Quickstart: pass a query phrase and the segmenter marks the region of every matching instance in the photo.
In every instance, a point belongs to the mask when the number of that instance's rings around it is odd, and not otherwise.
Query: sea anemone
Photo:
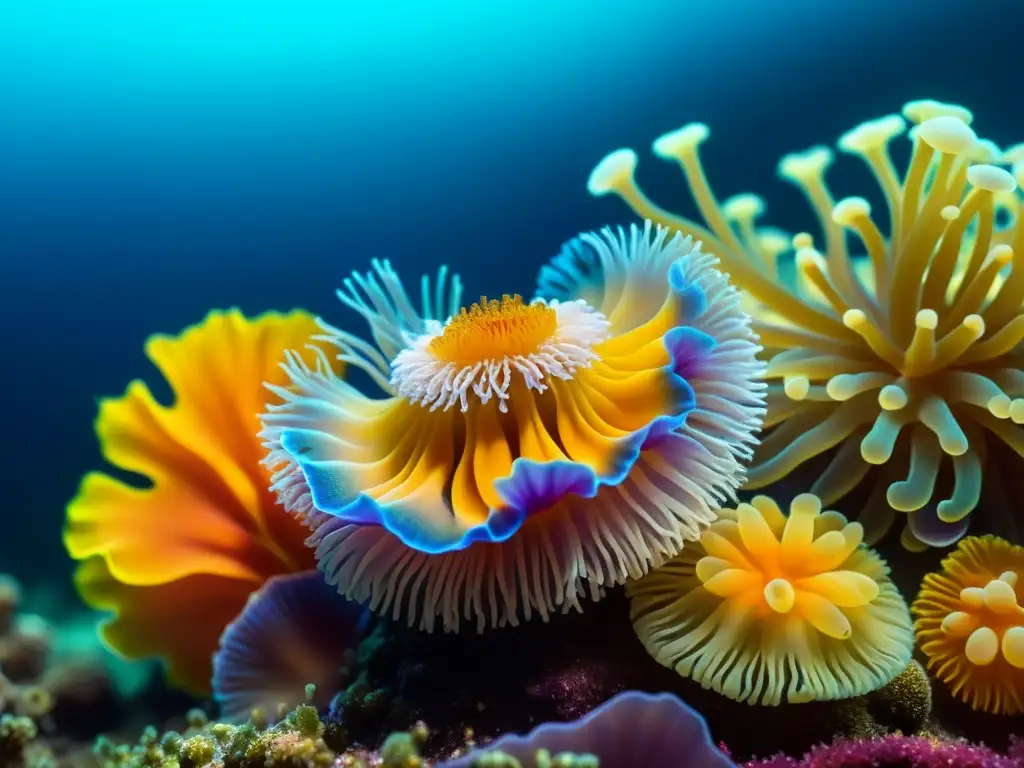
[[[212,655],[223,630],[241,612],[250,594],[272,576],[314,568],[312,553],[303,543],[309,532],[278,508],[263,467],[257,414],[264,409],[268,395],[263,382],[283,384],[287,381],[278,364],[286,349],[301,347],[317,329],[311,315],[267,313],[251,320],[234,310],[211,312],[204,321],[175,337],[158,335],[147,340],[146,352],[175,393],[173,405],[159,404],[143,381],[132,381],[123,397],[102,400],[96,426],[104,457],[117,469],[142,475],[150,484],[144,488],[98,471],[86,475],[74,500],[68,506],[64,542],[73,559],[82,560],[75,577],[78,590],[92,607],[114,613],[102,630],[105,640],[129,658],[163,657],[173,684],[202,695],[209,691]]]
[[[280,708],[289,709],[306,701],[325,709],[342,681],[344,670],[354,658],[356,649],[368,626],[370,615],[362,606],[342,598],[333,587],[327,585],[319,571],[313,570],[306,573],[273,577],[252,596],[241,615],[225,629],[213,661],[212,689],[224,719],[243,722],[259,709],[269,718]]]
[[[629,768],[633,766],[677,765],[689,768],[730,768],[735,765],[716,748],[703,717],[672,694],[650,695],[632,690],[618,695],[577,721],[570,723],[545,723],[524,736],[506,735],[491,743],[484,749],[442,764],[437,768],[467,768],[486,765],[531,767],[553,764],[543,759],[566,754],[596,758],[579,764],[599,765],[603,768]],[[488,759],[492,755],[507,760]]]
[[[643,228],[583,236],[590,245],[620,267],[640,258],[663,267],[659,281],[637,287],[638,272],[624,268],[605,276],[608,292],[625,296],[619,308],[633,320],[610,317],[582,299],[525,302],[516,295],[460,308],[461,286],[456,280],[445,302],[443,274],[434,298],[425,278],[423,311],[416,313],[393,269],[376,261],[374,274],[353,277],[338,296],[370,321],[377,347],[323,323],[320,341],[341,349],[340,359],[366,372],[386,396],[372,399],[332,374],[324,351],[313,368],[292,354],[286,362],[292,389],[274,388],[285,402],[264,414],[267,465],[275,470],[273,489],[286,507],[313,528],[320,570],[347,596],[430,631],[439,616],[446,631],[474,618],[478,630],[578,607],[581,594],[597,600],[603,588],[642,575],[696,539],[742,471],[738,462],[717,463],[718,447],[701,441],[705,432],[737,445],[749,444],[759,421],[762,387],[746,375],[757,370],[752,342],[730,361],[710,357],[720,344],[714,329],[747,335],[746,319],[713,263],[691,240],[648,225]],[[714,390],[722,408],[696,403],[698,379]],[[704,429],[682,430],[692,413],[708,424]],[[737,418],[713,423],[719,411]],[[743,422],[739,435],[728,430]]]
[[[638,156],[630,149],[617,150],[602,160],[590,177],[588,190],[597,195],[616,192],[640,215],[697,238],[722,260],[723,269],[756,303],[754,328],[770,355],[767,426],[776,426],[759,448],[748,473],[750,489],[776,482],[816,455],[839,448],[810,489],[830,505],[848,493],[876,466],[880,466],[863,518],[869,543],[877,541],[893,523],[893,510],[911,513],[902,540],[909,549],[949,545],[963,535],[980,498],[988,433],[1024,456],[1024,381],[1020,343],[1024,335],[1024,234],[1016,188],[1024,175],[1023,150],[1003,154],[990,142],[977,140],[968,110],[931,101],[906,104],[902,113],[863,123],[839,139],[839,150],[862,157],[880,184],[891,224],[884,233],[865,198],[853,197],[835,202],[823,177],[834,156],[823,146],[783,158],[778,173],[801,188],[817,215],[825,244],[820,252],[806,232],[792,239],[797,276],[785,277],[779,258],[787,238],[754,225],[765,206],[753,195],[740,195],[719,206],[704,175],[698,152],[710,131],[695,123],[656,139],[653,152],[680,165],[708,229],[658,208],[640,192],[633,178]],[[902,181],[889,155],[889,142],[904,132],[909,119],[914,152]],[[868,255],[852,257],[847,243],[851,232]],[[1015,175],[991,163],[1016,161]],[[939,472],[951,464],[952,476]]]
[[[788,518],[770,498],[761,495],[733,510],[722,510],[719,519],[705,531],[698,546],[687,548],[668,564],[627,586],[634,628],[649,653],[662,664],[731,699],[752,704],[772,705],[844,698],[865,694],[880,688],[905,669],[911,657],[914,639],[909,612],[878,554],[862,545],[863,528],[833,511],[822,512],[820,500],[809,493],[795,497]]]
[[[710,268],[717,263],[714,257],[703,253],[691,257],[690,274],[707,298],[708,310],[691,320],[691,327],[715,340],[715,345],[703,357],[691,361],[684,373],[694,392],[694,407],[677,433],[677,442],[687,447],[686,453],[699,459],[690,466],[686,485],[665,489],[676,504],[701,511],[705,519],[722,499],[732,498],[744,479],[744,467],[751,458],[764,411],[762,406],[764,365],[755,358],[760,349],[750,327],[749,316],[738,308],[742,298],[721,272]],[[652,248],[634,227],[628,247],[609,248],[605,242],[589,237],[577,237],[565,244],[559,254],[539,272],[537,295],[540,299],[565,301],[584,300],[607,317],[611,334],[623,334],[651,320],[659,309],[675,256],[673,249]],[[629,503],[627,485],[607,492],[619,496],[619,503]],[[641,464],[656,464],[656,457],[642,457]]]
[[[912,605],[921,650],[928,658],[928,667],[935,677],[950,686],[952,693],[973,708],[999,714],[1017,714],[1024,711],[1024,585],[1019,582],[1024,575],[1024,548],[993,536],[967,538],[943,561],[941,572],[926,575],[920,594]]]

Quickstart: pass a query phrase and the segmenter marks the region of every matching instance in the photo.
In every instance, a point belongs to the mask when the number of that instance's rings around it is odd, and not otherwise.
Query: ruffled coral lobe
[[[143,476],[150,487],[140,487],[99,471],[87,474],[68,509],[64,541],[70,555],[81,562],[75,582],[88,604],[114,614],[101,631],[112,647],[132,658],[156,656],[164,658],[172,682],[200,694],[209,690],[210,659],[222,631],[244,606],[249,595],[273,575],[306,570],[312,566],[312,553],[303,545],[308,532],[279,508],[269,489],[269,476],[261,465],[258,414],[267,404],[264,382],[286,382],[279,365],[286,349],[302,348],[317,330],[312,317],[304,313],[267,313],[251,320],[235,310],[211,312],[204,321],[175,337],[159,335],[148,339],[145,351],[173,389],[174,401],[169,407],[158,402],[143,381],[133,381],[123,396],[102,400],[96,427],[103,455],[115,468]]]

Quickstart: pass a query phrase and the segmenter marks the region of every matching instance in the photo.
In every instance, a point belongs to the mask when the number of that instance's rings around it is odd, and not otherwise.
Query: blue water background
[[[917,0],[621,0],[378,2],[0,0],[0,354],[0,415],[4,485],[0,501],[0,570],[62,583],[70,570],[59,539],[64,507],[83,472],[101,465],[91,427],[97,396],[119,394],[132,377],[156,378],[141,349],[147,334],[181,330],[212,307],[239,306],[248,312],[303,306],[355,328],[331,294],[343,275],[386,255],[412,278],[444,261],[463,273],[470,294],[531,291],[536,267],[579,230],[629,220],[621,203],[589,198],[583,185],[595,161],[626,144],[641,152],[641,183],[671,209],[693,210],[675,169],[648,154],[653,137],[694,119],[714,129],[704,157],[720,196],[753,189],[771,196],[771,222],[796,230],[811,225],[798,194],[774,176],[780,154],[828,141],[863,119],[890,113],[910,98],[932,97],[970,104],[980,133],[1004,144],[1024,140],[1024,101],[1020,97],[1020,42],[1024,5],[1017,0],[942,3]],[[870,190],[867,173],[850,160],[837,176],[843,194]]]

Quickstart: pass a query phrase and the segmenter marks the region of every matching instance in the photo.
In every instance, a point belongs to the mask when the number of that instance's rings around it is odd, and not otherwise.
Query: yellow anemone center
[[[473,365],[482,361],[506,357],[527,356],[535,352],[556,333],[558,323],[555,310],[542,303],[526,304],[518,294],[513,296],[504,295],[502,300],[482,298],[467,309],[463,308],[446,326],[442,334],[430,342],[428,350],[440,360],[461,365]]]
[[[964,653],[968,661],[975,665],[986,666],[993,663],[1001,654],[1012,667],[1024,669],[1024,609],[1019,604],[1014,587],[1017,582],[1017,574],[1011,570],[988,582],[985,587],[967,587],[960,592],[961,610],[949,613],[940,625],[943,632],[952,637],[966,637]]]
[[[840,568],[861,543],[863,532],[859,524],[848,524],[837,530],[817,532],[814,523],[821,514],[820,500],[808,493],[794,498],[788,518],[784,518],[772,500],[759,496],[750,504],[739,504],[736,523],[742,548],[732,545],[712,524],[701,540],[708,555],[696,563],[696,574],[709,593],[728,600],[740,612],[752,611],[764,620],[793,612],[823,634],[836,639],[848,639],[852,633],[851,623],[843,609],[863,607],[879,595],[879,586],[871,577],[856,571]]]

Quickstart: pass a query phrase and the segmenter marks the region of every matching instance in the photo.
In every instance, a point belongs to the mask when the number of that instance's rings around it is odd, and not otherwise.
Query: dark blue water
[[[621,0],[523,0],[499,4],[477,2],[148,2],[0,0],[0,347],[4,359],[0,398],[4,491],[0,499],[0,569],[62,580],[69,570],[59,539],[64,509],[84,471],[101,466],[91,427],[97,396],[119,394],[131,378],[154,374],[142,354],[142,341],[153,332],[176,332],[214,307],[237,305],[248,311],[303,306],[347,324],[332,289],[348,271],[384,255],[412,277],[445,261],[464,274],[469,293],[530,292],[536,267],[577,231],[628,219],[621,203],[588,198],[584,184],[594,163],[613,148],[629,145],[640,151],[642,184],[665,204],[686,211],[690,205],[675,169],[648,154],[652,138],[693,119],[714,129],[705,156],[720,195],[752,189],[771,196],[772,223],[797,229],[809,225],[798,194],[774,178],[775,161],[782,153],[827,141],[864,119],[896,111],[908,99],[931,97],[970,105],[980,134],[1006,145],[1024,140],[1024,102],[1019,97],[1019,36],[1024,10],[1019,0],[943,4],[926,0]],[[855,167],[846,192],[862,194],[868,176]]]

